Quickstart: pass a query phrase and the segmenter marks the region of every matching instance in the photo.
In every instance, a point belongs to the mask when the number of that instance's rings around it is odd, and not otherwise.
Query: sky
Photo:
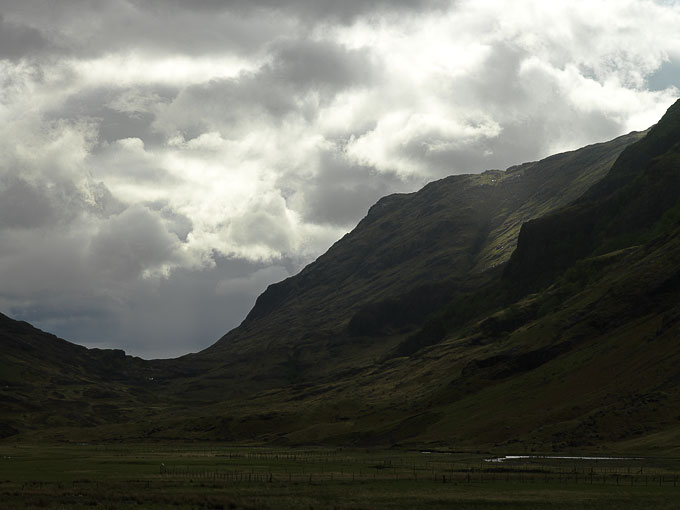
[[[680,94],[680,2],[656,0],[390,0],[0,0],[0,311],[87,347],[118,348],[145,358],[168,358],[204,349],[241,322],[265,286],[298,272],[354,227],[377,199],[389,193],[415,191],[429,181],[449,175],[504,168],[650,127]]]

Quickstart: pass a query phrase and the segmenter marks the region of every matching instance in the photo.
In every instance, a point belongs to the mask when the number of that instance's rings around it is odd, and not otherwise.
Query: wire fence
[[[618,486],[643,486],[678,487],[680,483],[680,471],[672,467],[620,466],[599,463],[587,464],[559,465],[559,460],[544,464],[538,463],[492,466],[482,461],[478,464],[451,462],[445,460],[421,461],[418,456],[410,455],[401,457],[397,455],[381,458],[300,452],[287,454],[243,453],[223,455],[224,461],[207,466],[174,463],[169,465],[161,464],[158,473],[160,477],[187,480],[210,480],[216,483],[302,483],[319,484],[333,482],[350,482],[389,481],[467,484],[507,483],[584,484],[596,484]]]

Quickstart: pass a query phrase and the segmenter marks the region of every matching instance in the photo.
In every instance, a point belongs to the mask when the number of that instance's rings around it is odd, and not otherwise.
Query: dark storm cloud
[[[0,14],[0,59],[9,59],[13,60],[37,54],[48,46],[48,41],[45,39],[40,31],[32,27],[5,20],[1,12]]]
[[[365,216],[369,208],[380,198],[389,193],[413,190],[414,184],[410,182],[405,182],[394,175],[376,173],[373,168],[351,164],[338,151],[325,151],[320,156],[318,173],[310,180],[296,184],[303,196],[302,213],[307,221],[319,224],[327,224],[346,227],[354,225]],[[284,188],[293,184],[289,178],[284,178],[280,184]]]
[[[6,52],[11,59],[37,52],[94,57],[112,52],[141,51],[182,54],[198,56],[222,53],[228,48],[230,52],[243,55],[260,54],[272,40],[287,38],[292,30],[302,37],[320,23],[350,23],[360,17],[376,14],[387,15],[421,15],[427,11],[444,9],[452,2],[445,0],[374,0],[370,1],[298,0],[281,1],[267,0],[140,0],[136,1],[114,0],[106,2],[86,2],[79,0],[62,0],[55,2],[36,0],[5,0],[4,9],[18,21],[4,22],[0,31],[0,53]]]
[[[80,214],[89,213],[96,217],[106,218],[121,211],[122,206],[102,183],[92,183],[90,187],[90,196],[88,200],[70,181],[48,183],[44,181],[29,182],[16,175],[11,174],[0,178],[0,230],[5,228],[29,230],[72,223]]]
[[[271,15],[249,9],[234,12],[230,9],[195,9],[192,2],[131,2],[124,0],[116,0],[93,2],[78,0],[62,0],[55,2],[40,0],[5,0],[2,5],[8,19],[11,15],[12,23],[5,23],[9,47],[14,54],[22,48],[73,56],[92,57],[119,51],[131,51],[170,52],[191,55],[201,55],[223,52],[225,48],[244,54],[256,52],[276,33],[282,34],[288,23]]]
[[[42,226],[53,220],[53,208],[43,191],[38,189],[24,180],[16,177],[8,179],[4,182],[0,181],[0,228],[33,228]]]
[[[179,241],[177,237],[168,232],[157,216],[148,209],[140,206],[132,206],[120,214],[103,223],[98,233],[91,241],[91,259],[97,273],[114,281],[137,278],[146,270],[158,268],[164,264],[175,260]]]
[[[310,88],[323,90],[328,88],[331,92],[360,85],[367,85],[373,82],[378,75],[378,62],[372,59],[368,49],[352,50],[329,41],[296,40],[284,42],[273,48],[273,63],[262,70],[260,78],[272,84],[278,81],[283,81],[298,89],[306,90]]]
[[[120,342],[119,337],[127,338],[127,349],[146,356],[164,352],[165,356],[178,355],[206,348],[242,321],[253,305],[257,296],[272,282],[281,280],[290,275],[283,261],[267,266],[242,260],[216,257],[214,267],[200,270],[178,269],[170,278],[161,280],[156,287],[147,286],[139,288],[138,293],[120,313],[126,314],[118,321],[122,326],[121,334],[99,339],[114,345]],[[148,317],[156,317],[155,321],[149,321]]]
[[[172,101],[179,91],[176,87],[157,85],[155,86],[115,87],[95,87],[78,91],[56,107],[44,113],[44,118],[49,121],[54,120],[64,120],[72,122],[85,119],[95,122],[97,126],[97,141],[104,144],[126,138],[139,138],[146,144],[157,144],[163,142],[163,136],[155,131],[152,126],[156,117],[155,110]]]
[[[284,7],[277,7],[283,4],[274,0],[263,0],[262,5],[270,6],[287,10],[302,18],[328,20],[336,20],[342,22],[352,22],[358,17],[378,13],[421,14],[428,11],[444,9],[453,3],[449,0],[347,0],[340,2],[332,0],[295,0],[283,3]]]
[[[523,104],[530,100],[530,90],[523,81],[519,79],[520,67],[524,59],[530,56],[527,51],[507,42],[500,42],[490,46],[488,56],[483,62],[480,71],[467,77],[468,81],[465,88],[465,94],[470,96],[469,100],[475,103],[488,104],[512,105]]]
[[[48,331],[58,331],[61,336],[91,347],[123,348],[130,353],[148,358],[177,356],[207,347],[229,330],[239,324],[253,305],[257,296],[273,281],[277,281],[289,276],[292,269],[289,261],[280,261],[280,265],[266,266],[239,259],[216,257],[214,267],[197,270],[177,269],[169,278],[153,282],[131,282],[124,288],[125,295],[106,293],[84,296],[77,292],[63,292],[59,295],[40,300],[31,305],[5,309],[17,318],[31,322]]]
[[[339,92],[370,85],[378,79],[380,64],[373,59],[369,49],[353,50],[329,41],[306,40],[284,41],[271,46],[272,61],[255,72],[244,73],[235,78],[215,79],[207,83],[187,87],[168,108],[161,113],[157,127],[168,126],[181,126],[190,134],[199,134],[217,125],[224,128],[248,126],[255,119],[277,122],[289,114],[301,115],[311,121],[317,114],[319,108],[330,101]]]
[[[168,231],[176,235],[182,242],[186,242],[188,235],[193,231],[193,223],[190,218],[176,211],[167,201],[161,200],[144,204],[144,205],[153,211],[156,211],[165,222],[166,227]]]
[[[164,264],[176,261],[179,238],[167,229],[163,216],[141,206],[123,208],[103,186],[93,185],[86,200],[78,190],[54,186],[34,185],[21,180],[14,180],[0,190],[0,279],[3,283],[0,299],[0,306],[13,309],[17,303],[30,304],[31,309],[54,308],[73,302],[74,309],[80,306],[85,310],[91,310],[95,303],[117,295],[121,288],[135,284],[143,271],[159,271]]]
[[[279,1],[275,0],[154,0],[150,2],[145,0],[136,0],[136,4],[142,8],[149,8],[149,3],[157,7],[162,6],[166,9],[168,5],[181,10],[194,10],[212,13],[228,10],[234,12],[247,13],[267,11],[274,11],[310,21],[320,21],[349,22],[354,21],[357,17],[379,13],[406,13],[410,12],[418,14],[431,10],[442,10],[452,4],[451,0],[296,0]]]
[[[0,281],[2,281],[2,292],[0,296],[0,303],[4,309],[14,310],[16,306],[21,307],[48,300],[53,296],[65,296],[73,293],[92,294],[87,287],[89,275],[85,247],[87,243],[86,235],[74,235],[61,227],[51,225],[29,231],[22,229],[7,229],[0,232]]]
[[[242,127],[242,120],[247,124],[263,117],[267,119],[279,119],[296,110],[294,98],[285,87],[275,87],[270,89],[254,75],[233,79],[216,79],[204,84],[187,87],[167,109],[160,114],[155,127],[170,132],[180,127],[186,138],[193,138],[206,131],[213,129],[215,125],[238,130]]]

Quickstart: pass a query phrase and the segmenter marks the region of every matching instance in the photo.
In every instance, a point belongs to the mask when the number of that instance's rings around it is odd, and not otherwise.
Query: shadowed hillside
[[[529,222],[522,227],[519,245],[505,273],[520,285],[535,286],[550,280],[559,272],[578,259],[594,252],[605,253],[647,241],[672,225],[678,216],[680,179],[680,103],[676,103],[644,139],[629,147],[623,152],[607,176],[595,185],[583,196],[567,207]]]
[[[113,422],[124,422],[137,414],[133,409],[140,408],[156,398],[149,387],[158,371],[151,362],[125,355],[121,350],[88,349],[71,343],[35,328],[26,322],[15,321],[0,313],[0,403],[0,436],[10,436],[25,430],[76,426],[81,427],[92,427]]]
[[[206,370],[216,360],[225,365],[230,376],[251,382],[246,388],[262,388],[326,377],[335,369],[344,370],[383,357],[403,335],[419,327],[429,313],[459,295],[472,291],[497,278],[501,267],[513,252],[522,223],[570,203],[605,175],[622,150],[641,137],[641,133],[633,133],[612,141],[511,168],[506,171],[489,171],[482,174],[453,176],[427,185],[417,193],[387,196],[375,204],[358,226],[297,275],[269,287],[259,298],[243,324],[205,351],[186,360]]]

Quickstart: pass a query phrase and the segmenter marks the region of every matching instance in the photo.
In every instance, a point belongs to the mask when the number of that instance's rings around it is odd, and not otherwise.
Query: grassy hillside
[[[71,343],[37,329],[27,323],[13,320],[0,313],[0,403],[0,438],[12,436],[19,432],[67,427],[92,427],[113,422],[125,422],[139,415],[138,411],[157,398],[149,386],[159,371],[153,363],[129,356],[119,350],[88,349]]]

